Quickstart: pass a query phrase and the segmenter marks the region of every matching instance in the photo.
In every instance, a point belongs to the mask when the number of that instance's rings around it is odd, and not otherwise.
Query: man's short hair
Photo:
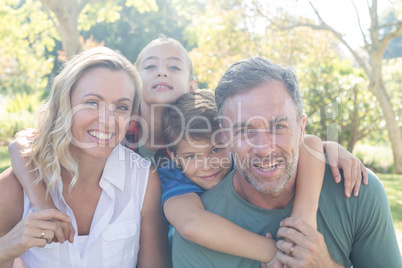
[[[208,139],[210,140],[217,131],[220,131],[219,122],[214,96],[212,92],[205,90],[196,90],[198,91],[186,93],[177,99],[177,100],[165,108],[162,115],[162,133],[165,142],[170,150],[175,153],[177,149],[177,143],[182,139],[190,138],[195,140]]]
[[[296,75],[292,69],[280,66],[260,57],[255,57],[245,60],[239,61],[232,65],[225,73],[220,80],[215,90],[215,98],[219,116],[222,115],[226,99],[241,93],[249,91],[263,84],[274,80],[277,81],[283,82],[295,105],[297,117],[299,121],[303,114],[302,102],[301,100],[299,87]]]

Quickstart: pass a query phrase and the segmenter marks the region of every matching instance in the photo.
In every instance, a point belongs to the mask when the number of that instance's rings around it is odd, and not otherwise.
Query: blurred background
[[[274,62],[292,67],[298,75],[307,119],[307,132],[319,136],[323,140],[335,140],[362,160],[366,166],[376,172],[386,187],[398,236],[402,231],[402,5],[401,0],[311,0],[135,0],[0,0],[0,172],[10,165],[7,149],[8,144],[19,130],[35,126],[35,112],[48,95],[54,78],[65,60],[81,50],[96,46],[106,46],[122,52],[133,64],[138,54],[147,43],[162,34],[178,39],[190,52],[199,86],[213,91],[219,79],[228,67],[236,61],[253,56],[262,56]]]

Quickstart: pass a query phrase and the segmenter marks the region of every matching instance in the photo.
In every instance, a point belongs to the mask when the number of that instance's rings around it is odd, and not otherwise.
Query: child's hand
[[[358,196],[359,191],[361,184],[363,174],[363,184],[368,185],[368,176],[367,171],[360,159],[357,158],[341,146],[334,142],[327,142],[326,147],[326,153],[328,157],[328,162],[331,168],[332,173],[336,183],[338,183],[341,181],[341,177],[339,169],[343,170],[345,194],[348,199],[351,195],[352,191],[354,196]]]
[[[284,266],[276,257],[276,256],[268,263],[261,263],[261,267],[264,268],[285,268],[288,266]]]
[[[271,261],[272,262],[266,263],[261,263],[261,267],[264,268],[283,268],[285,267],[280,261],[279,262],[275,256]]]
[[[284,267],[282,263],[278,261],[276,257],[274,257],[269,263],[265,263],[261,262],[261,267],[264,268],[282,268]],[[273,239],[271,234],[270,233],[266,233],[265,237],[272,239]]]

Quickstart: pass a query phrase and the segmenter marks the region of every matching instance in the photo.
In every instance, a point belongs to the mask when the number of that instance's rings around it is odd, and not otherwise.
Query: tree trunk
[[[78,18],[79,14],[75,14],[71,9],[70,11],[73,16],[69,17],[68,15],[63,13],[60,17],[58,16],[58,20],[60,24],[60,32],[62,39],[62,46],[65,53],[67,59],[76,54],[82,50],[82,46],[79,40],[79,33],[77,28],[78,24]]]
[[[83,0],[79,1],[73,0],[66,1],[62,0],[41,0],[42,3],[50,8],[57,18],[58,24],[57,26],[62,40],[62,47],[64,52],[67,59],[72,56],[78,53],[82,48],[82,46],[79,40],[78,24],[78,20],[80,13],[89,0]]]
[[[402,138],[401,133],[398,122],[394,111],[393,106],[384,86],[382,76],[382,53],[378,52],[376,53],[370,53],[370,60],[372,68],[371,73],[369,76],[370,80],[369,86],[369,90],[375,95],[378,101],[383,112],[390,141],[393,153],[394,161],[394,172],[398,174],[402,174]]]
[[[358,97],[358,92],[356,86],[354,86],[353,89],[353,93],[352,97],[353,101],[353,111],[351,111],[351,117],[352,121],[351,132],[350,138],[347,143],[347,150],[351,152],[353,152],[354,147],[358,139],[359,133],[359,124],[360,126],[358,110],[359,109],[358,104],[357,95]]]

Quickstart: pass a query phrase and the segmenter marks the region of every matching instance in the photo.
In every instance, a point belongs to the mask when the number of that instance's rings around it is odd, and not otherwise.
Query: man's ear
[[[303,114],[301,119],[300,120],[299,124],[300,130],[301,131],[300,134],[300,140],[301,138],[300,142],[303,142],[304,137],[305,133],[306,121],[306,116],[307,115]]]
[[[174,153],[170,150],[167,148],[166,149],[169,156],[176,164],[178,167],[180,164],[180,163],[177,158],[175,154],[176,153]]]
[[[190,92],[195,92],[197,90],[198,86],[198,84],[196,80],[194,78],[194,80],[190,82],[189,91]]]

